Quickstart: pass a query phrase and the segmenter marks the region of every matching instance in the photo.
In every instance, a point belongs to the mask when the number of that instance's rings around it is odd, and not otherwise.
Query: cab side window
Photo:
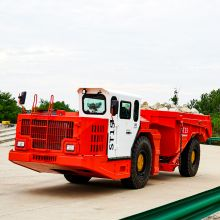
[[[120,104],[120,118],[123,119],[130,119],[131,117],[131,102],[123,101],[121,101]]]
[[[139,101],[137,100],[135,100],[134,105],[134,112],[133,116],[134,122],[137,122],[139,118]]]
[[[116,96],[112,96],[111,101],[110,111],[113,116],[116,116],[114,115],[118,114],[118,104],[119,106]]]

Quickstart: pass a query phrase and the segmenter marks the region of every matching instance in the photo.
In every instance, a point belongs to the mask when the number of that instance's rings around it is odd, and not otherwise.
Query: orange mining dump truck
[[[120,180],[126,187],[133,188],[143,188],[151,175],[158,175],[160,171],[164,171],[173,172],[177,166],[181,175],[187,177],[195,176],[199,167],[200,157],[200,143],[205,141],[212,136],[212,130],[210,116],[166,111],[146,110],[140,109],[140,98],[132,95],[118,93],[99,88],[82,88],[78,90],[79,98],[79,112],[66,112],[62,110],[53,111],[53,97],[52,97],[48,111],[42,112],[37,111],[36,104],[36,98],[31,113],[23,113],[18,116],[15,147],[9,154],[9,160],[16,164],[39,172],[56,173],[63,174],[66,179],[72,183],[87,183],[92,177],[107,178],[115,180]],[[20,98],[20,104],[25,103],[23,94]]]

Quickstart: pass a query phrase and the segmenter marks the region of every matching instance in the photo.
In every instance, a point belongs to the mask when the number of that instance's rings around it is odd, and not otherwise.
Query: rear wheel
[[[123,179],[121,181],[123,185],[129,188],[136,189],[143,188],[146,184],[149,178],[150,174],[151,167],[152,155],[151,146],[149,141],[148,138],[144,137],[140,137],[136,142],[132,150],[131,161],[131,175],[129,178]]]
[[[181,175],[182,176],[186,177],[190,177],[195,176],[198,170],[200,161],[200,145],[199,141],[195,138],[190,141],[190,142],[186,147],[182,153],[181,156],[181,162],[179,166],[179,171]]]
[[[83,184],[88,183],[91,178],[91,177],[77,175],[69,174],[64,174],[65,179],[71,183],[76,184]]]

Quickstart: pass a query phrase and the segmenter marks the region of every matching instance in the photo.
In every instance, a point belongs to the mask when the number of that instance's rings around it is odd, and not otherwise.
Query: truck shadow
[[[169,180],[171,181],[175,179],[179,179],[181,177],[179,173],[177,172],[170,173],[168,172],[160,172],[159,175],[150,177],[150,180],[161,181],[161,180],[165,180],[169,181]]]
[[[89,198],[92,196],[104,196],[110,194],[110,195],[114,194],[125,193],[129,191],[133,191],[135,190],[128,189],[123,186],[120,181],[116,181],[105,179],[99,179],[93,178],[89,183],[80,185],[67,183],[61,185],[40,187],[30,188],[32,189],[24,190],[23,192],[30,194],[34,196],[44,196],[68,198],[72,199],[75,198]],[[150,179],[148,183],[145,187],[144,189],[139,189],[142,190],[147,191],[151,189],[151,187],[157,184],[157,181],[168,181],[174,179],[180,178],[179,174],[175,173],[160,173],[160,175],[152,177]]]
[[[61,185],[42,187],[26,190],[25,191],[26,193],[31,194],[35,196],[37,196],[42,195],[40,196],[46,195],[44,196],[71,198],[84,198],[82,197],[88,198],[95,195],[96,196],[106,195],[114,193],[120,193],[126,190],[121,184],[120,181],[115,181],[103,179],[95,179],[88,182],[90,183],[77,185],[77,184],[66,183]]]

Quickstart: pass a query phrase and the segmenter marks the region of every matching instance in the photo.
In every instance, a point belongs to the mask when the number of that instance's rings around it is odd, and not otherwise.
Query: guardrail
[[[210,145],[214,142],[219,142],[220,144],[220,137],[212,137],[208,139],[206,143]]]
[[[144,219],[151,220],[168,220],[181,219],[192,220],[201,219],[220,211],[220,187],[218,187],[211,190],[192,196],[163,206],[144,212],[125,218],[123,219],[126,220],[140,220]]]

